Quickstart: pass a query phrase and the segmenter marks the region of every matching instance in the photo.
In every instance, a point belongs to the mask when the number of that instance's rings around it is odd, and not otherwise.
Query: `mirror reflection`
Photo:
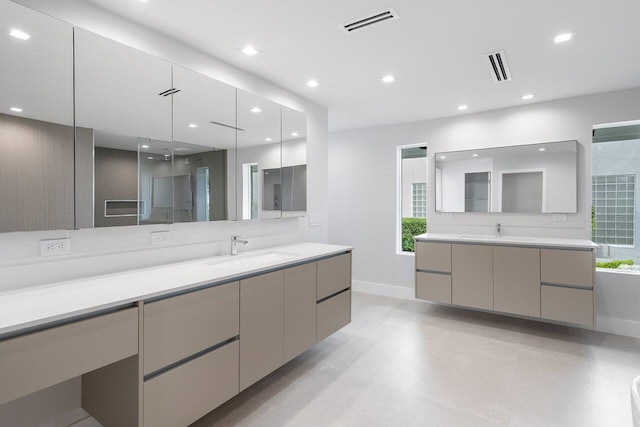
[[[0,3],[0,49],[3,55],[0,65],[0,98],[3,102],[0,108],[0,232],[69,229],[74,228],[73,115],[73,29],[71,25],[7,1]]]
[[[76,140],[76,153],[95,153],[95,160],[77,156],[77,204],[82,214],[78,218],[77,227],[100,227],[173,222],[173,164],[171,110],[171,96],[175,91],[172,85],[171,64],[167,62],[82,29],[76,28],[75,42],[76,108],[76,124],[86,138]]]
[[[499,212],[522,213],[577,213],[577,141],[558,142],[441,153],[436,153],[436,212]]]
[[[237,89],[237,162],[236,179],[238,215],[240,219],[280,218],[282,210],[281,152],[281,109],[280,105],[250,93]]]
[[[281,170],[282,190],[282,217],[288,217],[305,216],[307,208],[307,172],[306,115],[286,107],[282,107],[282,166]]]
[[[175,222],[195,222],[219,220],[236,219],[235,204],[229,203],[229,193],[235,193],[235,188],[228,189],[234,175],[229,176],[229,164],[235,170],[236,118],[236,89],[230,86],[190,70],[173,65],[173,85],[180,91],[173,95],[173,122],[175,161],[174,195],[175,207],[174,218]]]

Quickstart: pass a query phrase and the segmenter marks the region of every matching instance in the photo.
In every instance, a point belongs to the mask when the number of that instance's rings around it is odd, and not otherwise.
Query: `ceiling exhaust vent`
[[[172,88],[159,93],[158,95],[166,97],[177,93],[180,92],[180,89]]]
[[[370,16],[362,17],[352,22],[345,24],[339,26],[344,31],[348,33],[379,23],[390,20],[399,19],[399,16],[393,8],[388,8],[381,11],[375,13]]]
[[[511,74],[506,60],[506,56],[504,51],[498,51],[486,55],[487,61],[491,70],[491,74],[493,78],[496,83],[504,82],[512,80]]]

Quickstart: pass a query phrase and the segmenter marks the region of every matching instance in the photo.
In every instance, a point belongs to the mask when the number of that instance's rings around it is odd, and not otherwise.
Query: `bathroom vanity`
[[[595,278],[595,244],[587,240],[517,237],[465,236],[459,235],[427,233],[416,237],[415,254],[416,283],[415,298],[441,303],[531,317],[584,325],[594,325],[596,289]]]
[[[0,295],[0,405],[78,376],[82,376],[82,407],[104,426],[185,426],[195,421],[350,322],[351,314],[351,247],[308,243],[303,243],[229,256],[205,259],[31,288]]]

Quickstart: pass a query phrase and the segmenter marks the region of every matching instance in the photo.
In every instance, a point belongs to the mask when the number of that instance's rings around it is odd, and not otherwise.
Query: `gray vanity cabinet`
[[[351,253],[337,256],[321,260],[317,262],[317,336],[316,338],[318,342],[324,339],[352,321],[351,320]]]
[[[416,287],[415,294],[416,298],[445,303],[450,304],[452,295],[451,286],[451,244],[447,243],[416,242],[415,265],[416,263]]]
[[[492,247],[483,245],[454,244],[452,247],[452,304],[491,310],[493,309],[493,262]]]
[[[309,263],[284,270],[284,364],[313,346],[316,342],[316,263]]]

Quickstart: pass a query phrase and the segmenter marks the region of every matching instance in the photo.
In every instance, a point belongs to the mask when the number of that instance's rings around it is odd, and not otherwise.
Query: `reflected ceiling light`
[[[253,56],[257,54],[259,52],[253,46],[247,45],[241,51],[248,56]]]
[[[471,155],[474,157],[478,157],[480,155],[476,154]]]
[[[149,156],[148,155],[147,159],[151,160],[155,158],[153,156]]]
[[[292,132],[290,135],[294,137],[298,136],[299,134],[296,132]]]
[[[395,81],[396,80],[394,76],[392,75],[387,75],[381,78],[381,80],[385,83],[391,83]]]
[[[446,159],[446,156],[442,155],[441,157],[440,155],[440,159]]]
[[[141,148],[146,149],[150,148],[149,147],[149,145],[141,145]]]
[[[20,30],[16,29],[12,29],[9,34],[13,37],[23,40],[28,40],[31,36],[28,34]]]
[[[526,94],[521,97],[522,100],[530,100],[534,98],[534,95],[532,94]]]
[[[19,113],[24,111],[23,110],[23,109],[18,107],[10,107],[10,111]]]
[[[573,36],[573,33],[563,33],[565,34],[560,34],[556,36],[555,35],[554,41],[556,44],[566,42],[571,40]]]
[[[262,110],[258,107],[254,107],[250,109],[251,112],[256,113],[260,113]]]
[[[272,140],[272,138],[265,138],[266,143],[267,142],[271,142]]]
[[[539,148],[538,151],[542,151],[540,152],[545,151],[547,150],[544,148]]]
[[[197,124],[191,123],[193,124],[189,124],[188,127],[193,128],[197,128],[198,126]]]
[[[319,85],[319,83],[315,80],[309,80],[306,84],[307,86],[312,87],[318,87]]]
[[[458,110],[463,111],[468,109],[468,106],[466,105],[459,105],[457,108]]]

